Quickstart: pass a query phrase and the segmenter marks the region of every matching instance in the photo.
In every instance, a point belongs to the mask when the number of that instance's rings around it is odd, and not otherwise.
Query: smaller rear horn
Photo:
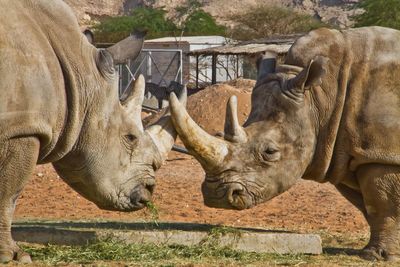
[[[234,95],[229,98],[229,99],[226,110],[226,115],[224,131],[224,136],[225,140],[236,143],[243,143],[247,141],[247,137],[246,133],[239,123],[237,111],[237,97]]]

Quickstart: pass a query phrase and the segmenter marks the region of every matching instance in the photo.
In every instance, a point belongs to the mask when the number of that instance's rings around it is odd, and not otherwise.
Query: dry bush
[[[235,23],[230,32],[232,38],[240,40],[249,40],[262,38],[276,34],[285,34],[306,32],[327,25],[309,15],[299,13],[291,9],[268,5],[257,5],[235,14],[228,18]]]

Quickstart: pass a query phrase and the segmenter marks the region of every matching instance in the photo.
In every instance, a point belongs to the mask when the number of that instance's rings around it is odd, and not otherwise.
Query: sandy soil
[[[348,202],[329,184],[320,184],[310,181],[301,180],[289,191],[265,203],[251,209],[242,211],[224,210],[208,208],[203,205],[200,186],[205,173],[195,159],[187,155],[171,152],[167,161],[157,174],[157,185],[154,195],[154,201],[159,213],[158,221],[174,221],[219,224],[234,226],[252,226],[270,228],[281,228],[305,232],[314,232],[320,230],[335,232],[368,233],[368,227],[361,213]],[[20,196],[15,214],[15,220],[38,219],[89,220],[107,220],[146,221],[154,219],[154,215],[147,210],[128,213],[104,211],[77,194],[58,177],[51,165],[43,165],[37,167],[32,178]],[[240,81],[235,83],[215,86],[190,97],[188,107],[189,111],[199,123],[212,133],[222,130],[227,97],[232,94],[237,94],[239,99],[239,116],[242,122],[248,114],[250,107],[250,91],[254,83],[247,81]]]
[[[309,232],[320,230],[339,232],[366,233],[368,227],[361,213],[357,210],[338,193],[331,184],[320,184],[310,181],[301,180],[290,190],[268,202],[251,209],[242,211],[224,210],[210,208],[203,206],[200,188],[204,173],[197,161],[189,156],[171,152],[169,159],[157,174],[157,185],[154,195],[154,201],[159,211],[159,221],[172,221],[221,224],[235,226],[252,226],[270,228],[282,228],[290,230]],[[62,181],[54,171],[51,165],[37,166],[35,173],[19,199],[14,219],[51,219],[74,220],[113,220],[136,221],[149,221],[154,220],[148,209],[130,213],[103,211],[77,194]]]

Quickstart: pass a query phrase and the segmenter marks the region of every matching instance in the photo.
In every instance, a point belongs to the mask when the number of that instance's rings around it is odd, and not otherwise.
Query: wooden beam
[[[218,55],[214,54],[212,56],[212,77],[211,82],[212,84],[216,84],[217,82],[216,75],[217,77],[217,71],[216,73],[217,69],[216,67],[217,63],[217,56]]]
[[[196,89],[200,88],[199,87],[199,55],[196,55]]]

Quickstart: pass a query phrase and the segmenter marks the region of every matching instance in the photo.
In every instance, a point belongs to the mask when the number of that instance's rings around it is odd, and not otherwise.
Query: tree
[[[362,0],[357,6],[365,10],[365,12],[359,15],[352,17],[355,19],[357,27],[364,26],[370,26],[374,25],[400,29],[400,0]]]
[[[202,10],[199,10],[194,12],[186,19],[185,24],[185,29],[186,35],[225,35],[226,29],[224,26],[218,25],[213,17],[208,13]]]
[[[178,28],[181,32],[181,35],[192,35],[190,36],[199,35],[225,35],[226,29],[224,26],[218,24],[214,18],[208,13],[203,10],[203,5],[197,0],[186,0],[182,5],[175,8],[176,15],[174,21]]]
[[[196,35],[224,35],[225,31],[225,27],[218,25],[213,17],[208,13],[201,9],[201,4],[196,0],[187,0],[184,5],[176,8],[176,16],[172,18],[167,18],[167,12],[162,8],[140,7],[132,10],[130,16],[110,17],[102,20],[95,28],[96,42],[116,42],[126,37],[131,33],[133,29],[146,30],[148,33],[146,37],[148,39],[169,36]]]
[[[185,25],[186,19],[190,16],[195,12],[200,10],[204,6],[197,0],[186,0],[182,5],[175,8],[176,15],[174,21],[177,26],[181,29],[183,29]]]
[[[267,5],[257,5],[229,17],[235,24],[230,33],[233,39],[248,40],[267,37],[268,36],[276,34],[285,34],[306,32],[326,25],[309,15],[299,13],[291,9]]]
[[[165,17],[167,13],[164,9],[160,8],[139,7],[132,10],[130,16],[110,17],[102,20],[100,24],[95,27],[96,40],[99,42],[115,42],[129,36],[133,29],[147,30],[147,38],[156,38],[171,35],[177,30],[176,25],[169,19]]]

